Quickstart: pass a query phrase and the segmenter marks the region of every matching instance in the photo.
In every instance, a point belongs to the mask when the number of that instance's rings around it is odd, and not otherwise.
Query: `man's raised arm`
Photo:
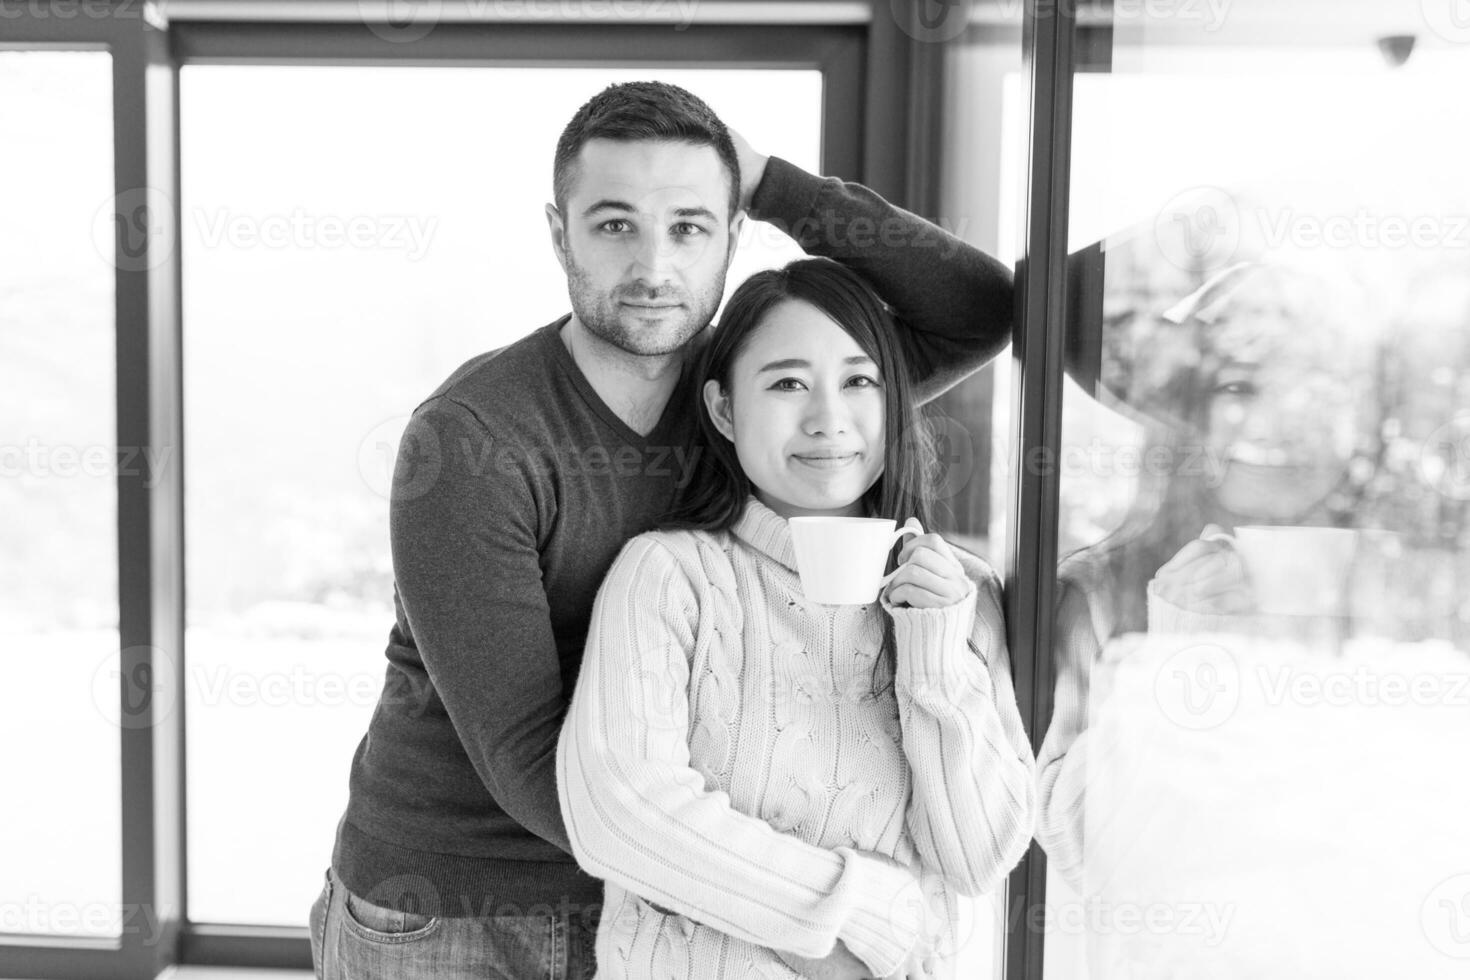
[[[891,204],[861,184],[813,176],[778,157],[762,157],[737,137],[745,204],[752,218],[772,223],[790,236],[809,254],[834,258],[864,275],[910,329],[900,336],[923,401],[931,400],[991,360],[1009,340],[1013,313],[1012,273],[1003,264],[929,221]]]

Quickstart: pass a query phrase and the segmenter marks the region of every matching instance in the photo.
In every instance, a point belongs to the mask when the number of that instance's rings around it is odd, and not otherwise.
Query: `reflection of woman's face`
[[[1281,523],[1301,519],[1323,502],[1345,476],[1353,448],[1356,410],[1349,380],[1332,374],[1328,351],[1312,358],[1278,348],[1255,358],[1229,361],[1220,369],[1208,394],[1207,429],[1215,499],[1221,507],[1248,522]]]

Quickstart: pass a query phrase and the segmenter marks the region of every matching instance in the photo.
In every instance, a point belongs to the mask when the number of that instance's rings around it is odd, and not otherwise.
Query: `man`
[[[721,296],[745,212],[780,223],[810,252],[831,256],[864,273],[911,327],[904,344],[930,398],[978,367],[1006,341],[1012,304],[1009,272],[997,263],[859,186],[815,178],[739,143],[704,103],[682,89],[653,82],[610,87],[578,110],[558,142],[554,171],[555,204],[546,207],[553,248],[567,276],[572,313],[501,350],[476,357],[453,373],[415,412],[400,445],[390,519],[396,588],[386,687],[352,763],[350,803],[339,827],[329,877],[311,916],[314,959],[326,977],[591,977],[592,945],[603,885],[577,869],[559,810],[554,768],[558,735],[579,666],[596,589],[624,542],[655,525],[693,473],[694,391],[685,365],[699,350]]]

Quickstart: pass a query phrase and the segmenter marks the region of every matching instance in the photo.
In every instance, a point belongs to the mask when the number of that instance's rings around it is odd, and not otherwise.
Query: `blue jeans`
[[[594,957],[596,926],[580,915],[443,917],[404,912],[373,905],[350,893],[335,872],[329,869],[323,890],[311,908],[309,919],[312,953],[317,980],[371,980],[375,978],[473,980],[590,980],[596,973]]]

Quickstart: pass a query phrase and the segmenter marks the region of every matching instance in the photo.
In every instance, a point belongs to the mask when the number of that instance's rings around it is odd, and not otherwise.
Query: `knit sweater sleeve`
[[[777,225],[809,254],[833,258],[863,275],[908,327],[899,334],[922,401],[930,401],[981,367],[1008,343],[1013,315],[1012,273],[1006,266],[938,226],[891,203],[861,184],[812,175],[773,155],[752,200],[751,217]]]
[[[907,819],[910,832],[926,869],[941,874],[960,892],[973,895],[992,890],[1022,857],[1033,835],[1035,763],[1016,703],[1006,645],[999,579],[989,567],[971,555],[960,557],[974,585],[965,598],[949,606],[923,609],[884,605],[894,620],[897,658],[895,678],[904,750],[912,775],[912,795]]]
[[[584,869],[693,920],[757,945],[811,957],[826,956],[839,938],[879,977],[894,972],[917,942],[920,922],[908,894],[915,879],[911,872],[847,848],[825,849],[778,831],[764,821],[735,810],[725,792],[709,788],[690,762],[688,746],[689,661],[696,637],[699,600],[671,550],[645,535],[630,542],[615,561],[595,602],[586,654],[558,749],[558,785],[573,852]]]

